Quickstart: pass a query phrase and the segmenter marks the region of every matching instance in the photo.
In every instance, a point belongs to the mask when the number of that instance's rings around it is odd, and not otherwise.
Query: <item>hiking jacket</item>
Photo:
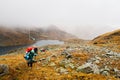
[[[29,60],[33,60],[33,57],[37,55],[38,54],[33,51],[35,50],[32,50],[26,54],[30,55],[29,56]]]

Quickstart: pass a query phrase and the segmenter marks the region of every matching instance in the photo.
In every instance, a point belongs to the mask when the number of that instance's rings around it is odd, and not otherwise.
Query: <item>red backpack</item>
[[[29,47],[26,49],[26,53],[30,52],[33,48],[34,50],[34,47]]]

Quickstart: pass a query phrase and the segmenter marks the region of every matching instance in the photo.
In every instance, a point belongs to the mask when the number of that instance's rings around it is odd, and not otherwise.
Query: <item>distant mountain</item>
[[[76,37],[75,36],[71,34],[61,30],[55,26],[50,26],[50,28],[49,26],[45,32],[45,35],[48,35],[48,39],[53,39],[64,40],[69,39],[78,38]]]
[[[106,33],[95,38],[91,41],[91,43],[99,46],[103,46],[111,49],[115,51],[118,51],[119,53],[120,49],[119,51],[120,47],[120,29],[110,32]]]
[[[74,36],[61,30],[54,26],[53,27],[51,26],[45,29],[43,28],[35,28],[37,27],[31,28],[26,28],[28,27],[24,28],[12,28],[0,27],[0,46],[7,46],[20,45],[24,45],[33,43],[39,40],[46,39],[51,39],[55,40],[53,39],[62,40],[67,39],[78,38]]]
[[[86,26],[81,26],[83,25],[79,26],[71,27],[69,29],[69,27],[65,30],[68,32],[70,32],[75,35],[79,37],[80,39],[91,40],[100,35],[114,30],[118,29],[118,27],[112,26],[98,26],[100,25],[94,26],[88,26],[90,25]]]

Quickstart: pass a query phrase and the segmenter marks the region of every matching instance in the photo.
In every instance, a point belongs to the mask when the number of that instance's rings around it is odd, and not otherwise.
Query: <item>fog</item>
[[[22,26],[31,27],[35,26],[40,27],[45,27],[50,25],[54,25],[59,27],[61,29],[68,32],[69,33],[71,33],[83,39],[92,39],[97,36],[104,33],[117,29],[119,29],[120,23],[120,4],[119,6],[120,1],[118,0],[0,0],[0,25],[5,25],[13,27],[14,26],[18,26],[16,27]]]

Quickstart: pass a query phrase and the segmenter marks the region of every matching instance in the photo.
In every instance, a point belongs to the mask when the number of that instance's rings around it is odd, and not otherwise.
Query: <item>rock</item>
[[[65,50],[60,54],[63,55],[68,55],[69,54],[67,50]]]
[[[62,67],[61,67],[57,69],[60,74],[68,74],[68,70]]]
[[[55,57],[56,59],[57,55],[58,54],[52,54],[51,57]]]
[[[0,58],[0,62],[1,61],[7,60],[4,58]]]
[[[71,63],[69,64],[70,68],[74,69],[75,68],[74,64]]]
[[[96,60],[95,63],[98,64],[101,62],[98,60]]]
[[[117,56],[119,56],[120,58],[120,54],[119,52]]]
[[[0,64],[0,76],[3,76],[9,73],[9,70],[8,65],[2,64]]]
[[[81,69],[81,73],[82,72],[89,74],[90,73],[94,73],[92,69],[93,68],[87,67],[83,69]]]
[[[109,74],[109,72],[107,71],[102,71],[102,73],[101,74],[105,76],[108,76]]]
[[[76,68],[75,67],[74,64],[70,63],[65,65],[66,68],[69,67],[72,69]]]
[[[111,52],[105,54],[108,56],[114,58],[112,57],[120,58],[120,53],[115,52],[111,51]]]
[[[69,59],[65,59],[59,62],[60,66],[66,67],[64,66],[68,65],[71,61]]]
[[[95,57],[90,59],[89,62],[93,62],[99,64],[101,59],[101,58],[96,55]]]
[[[91,66],[94,74],[100,74],[100,70],[99,70],[97,65],[93,64],[91,65],[93,66]]]
[[[66,55],[67,60],[68,59],[73,57],[71,56],[73,55],[70,54]]]
[[[115,76],[116,78],[120,78],[120,70],[119,70],[116,68],[112,69],[114,70]]]
[[[81,71],[80,70],[90,66],[90,63],[85,63],[87,64],[83,64],[83,65],[78,67],[77,70],[77,71]]]
[[[65,55],[65,56],[67,59],[72,58],[72,55],[66,50],[64,50],[61,54],[61,55]]]
[[[47,59],[44,58],[42,58],[38,61],[43,61]]]
[[[47,54],[45,52],[41,52],[42,56],[43,55]]]
[[[116,68],[115,68],[113,69],[115,73],[120,71]]]
[[[103,60],[101,58],[96,55],[95,58],[95,59],[99,60]]]
[[[110,73],[110,69],[106,66],[104,68],[100,70],[100,72],[102,75],[109,76],[110,75],[109,71]]]
[[[82,64],[84,65],[80,66],[75,70],[80,71],[87,73],[92,73],[99,74],[100,72],[97,65],[90,63],[85,63],[87,64]]]
[[[47,63],[48,62],[52,59],[51,58],[50,56],[46,58]]]
[[[54,62],[52,62],[48,65],[52,67],[56,65]]]

